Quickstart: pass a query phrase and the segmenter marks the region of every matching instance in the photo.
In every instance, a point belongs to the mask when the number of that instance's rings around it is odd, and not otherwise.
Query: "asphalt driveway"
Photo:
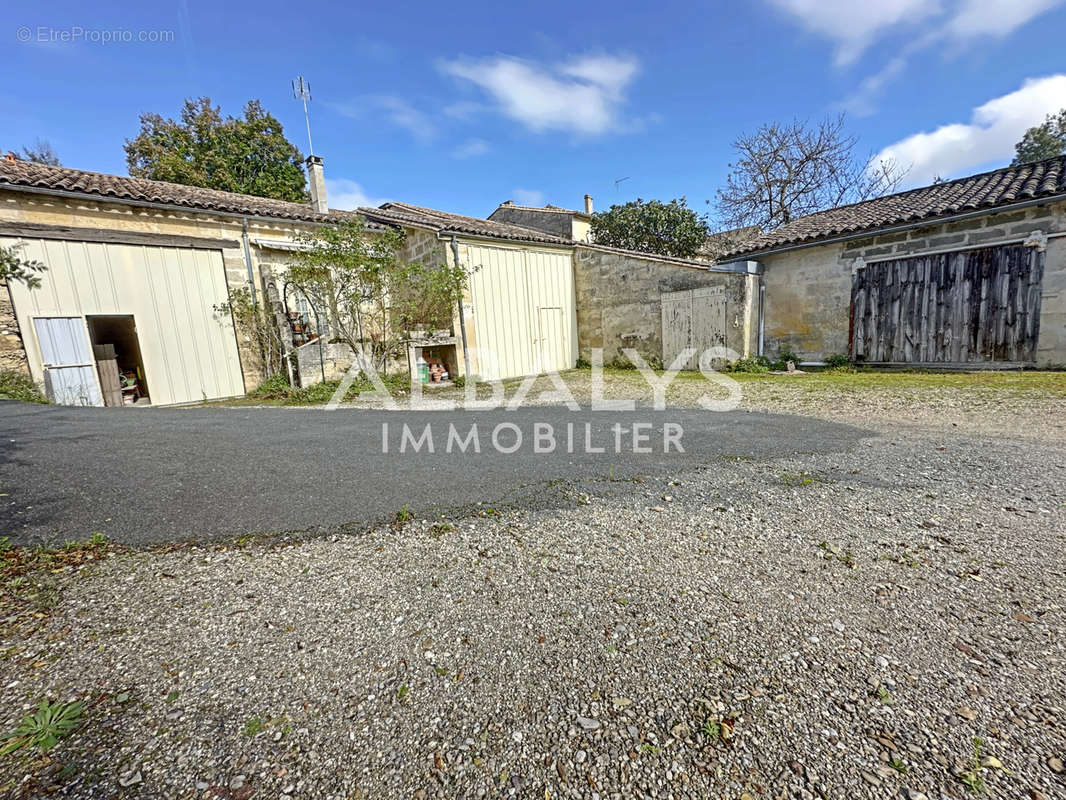
[[[84,539],[97,530],[117,541],[137,545],[186,540],[212,540],[247,534],[362,529],[389,519],[405,506],[420,516],[460,513],[470,509],[573,504],[579,492],[618,494],[638,485],[631,478],[708,467],[726,457],[765,458],[846,450],[866,433],[858,428],[804,417],[744,412],[716,413],[692,410],[597,412],[540,407],[509,411],[417,412],[260,408],[114,409],[47,407],[0,400],[0,534],[21,545]],[[423,441],[419,453],[402,437],[405,422],[417,440],[429,424],[435,452]],[[455,437],[466,441],[476,424],[480,454],[468,440],[463,454]],[[536,452],[550,447],[544,426],[549,426],[556,443],[552,452]],[[662,440],[665,428],[684,449]],[[522,432],[523,444],[510,454],[517,440],[516,429]],[[632,433],[634,424],[641,425],[635,449]],[[506,424],[493,444],[492,432],[501,423]],[[448,453],[449,425],[456,430]]]

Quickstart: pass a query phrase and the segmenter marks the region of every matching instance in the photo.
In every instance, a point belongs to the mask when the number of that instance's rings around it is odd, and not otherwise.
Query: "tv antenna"
[[[618,191],[620,183],[630,179],[630,177],[628,176],[616,180],[614,181],[616,190],[616,192]]]
[[[311,99],[311,88],[309,83],[301,76],[298,77],[292,81],[293,94],[294,98],[302,101],[304,112],[308,138],[309,150],[309,155],[313,155],[313,147],[311,139],[311,134],[308,109],[308,103]]]

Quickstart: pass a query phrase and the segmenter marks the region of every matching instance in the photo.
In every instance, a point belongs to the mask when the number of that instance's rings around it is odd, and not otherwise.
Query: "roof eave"
[[[928,217],[915,221],[895,225],[867,228],[858,231],[822,238],[800,241],[763,249],[735,251],[724,255],[721,258],[730,261],[768,256],[790,251],[834,244],[879,235],[910,230],[917,228],[1014,210],[1066,200],[1066,192],[1014,203],[992,206],[963,213]]]

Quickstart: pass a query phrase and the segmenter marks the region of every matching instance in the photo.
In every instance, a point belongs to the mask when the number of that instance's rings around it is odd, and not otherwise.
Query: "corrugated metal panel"
[[[30,320],[36,317],[103,315],[133,315],[152,403],[162,405],[197,401],[243,394],[244,387],[231,316],[214,312],[214,306],[226,302],[228,295],[221,252],[208,250],[24,239],[23,257],[43,262],[49,269],[42,274],[42,288],[31,291],[18,283],[11,286],[17,316],[23,332],[33,329]],[[27,337],[26,346],[33,376],[42,381],[42,355],[34,337]],[[5,247],[17,243],[9,239],[0,241]]]
[[[54,402],[65,405],[81,405],[100,406],[102,402],[84,321],[81,317],[40,317],[34,319],[34,326],[42,357],[46,393]]]
[[[573,368],[577,357],[576,312],[571,253],[549,250],[468,244],[469,267],[476,268],[471,280],[474,324],[478,349],[490,349],[496,357],[496,369],[486,362],[478,367],[488,377],[515,377],[527,375],[549,368],[559,370]]]

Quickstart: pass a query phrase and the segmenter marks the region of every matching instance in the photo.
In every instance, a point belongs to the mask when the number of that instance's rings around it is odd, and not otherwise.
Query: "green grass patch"
[[[0,399],[4,399],[44,404],[50,403],[30,376],[16,370],[0,369]]]

